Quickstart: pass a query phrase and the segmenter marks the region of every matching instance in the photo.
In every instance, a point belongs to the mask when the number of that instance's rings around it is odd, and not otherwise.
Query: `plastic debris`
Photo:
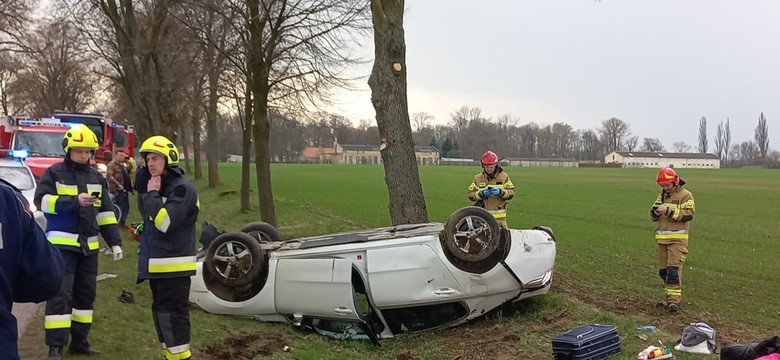
[[[97,275],[96,280],[99,281],[106,279],[112,278],[116,278],[117,276],[116,274],[104,273],[102,274]]]

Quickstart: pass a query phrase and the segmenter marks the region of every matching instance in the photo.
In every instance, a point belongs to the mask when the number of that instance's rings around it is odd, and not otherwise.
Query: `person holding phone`
[[[111,247],[113,259],[120,260],[123,256],[117,222],[104,177],[90,165],[90,160],[98,148],[97,136],[86,126],[79,124],[69,128],[61,142],[66,155],[64,161],[53,165],[46,170],[39,181],[34,199],[35,204],[44,214],[47,220],[46,234],[48,241],[59,249],[65,265],[65,276],[57,295],[46,303],[44,326],[46,332],[45,341],[49,348],[49,360],[62,359],[64,347],[70,338],[69,353],[94,355],[100,352],[91,347],[87,339],[93,319],[93,305],[96,295],[99,241],[98,235],[102,235],[106,243]]]

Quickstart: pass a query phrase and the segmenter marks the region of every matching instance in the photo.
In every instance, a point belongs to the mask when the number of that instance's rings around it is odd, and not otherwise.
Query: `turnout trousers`
[[[191,358],[190,343],[189,293],[191,282],[190,277],[177,277],[171,278],[149,279],[153,299],[152,306],[152,314],[159,341],[163,348],[162,352],[166,359],[170,360],[181,359],[187,359]]]
[[[60,250],[65,266],[65,273],[61,288],[55,297],[46,302],[44,328],[45,326],[45,344],[51,347],[62,347],[68,344],[69,334],[75,341],[86,340],[93,320],[93,306],[96,295],[98,260],[98,254],[87,255],[77,252],[65,250]]]
[[[665,283],[666,304],[680,304],[682,292],[682,272],[688,251],[687,243],[671,243],[665,244],[657,243],[659,266],[659,275]]]

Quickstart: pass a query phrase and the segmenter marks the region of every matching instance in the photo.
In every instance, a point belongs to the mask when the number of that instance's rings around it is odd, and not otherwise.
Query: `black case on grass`
[[[555,360],[596,360],[605,359],[610,356],[621,352],[621,346],[620,341],[616,327],[611,325],[592,324],[578,327],[571,330],[552,339],[552,347]]]

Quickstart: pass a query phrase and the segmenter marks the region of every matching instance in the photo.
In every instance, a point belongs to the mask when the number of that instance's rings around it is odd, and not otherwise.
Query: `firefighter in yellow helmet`
[[[657,173],[657,183],[662,189],[651,209],[650,214],[652,220],[658,223],[655,234],[659,263],[659,276],[663,279],[665,286],[665,302],[658,304],[668,308],[670,312],[679,312],[682,292],[682,272],[685,260],[688,253],[689,222],[693,220],[695,209],[694,199],[690,191],[683,188],[684,182],[671,167],[664,167]]]
[[[507,229],[507,216],[506,209],[508,201],[514,197],[514,185],[510,179],[508,174],[499,166],[499,159],[496,153],[492,151],[486,151],[481,158],[481,162],[483,171],[475,175],[472,182],[468,188],[468,196],[470,200],[475,202],[475,206],[479,206],[484,208],[491,213],[501,226]]]
[[[164,357],[168,359],[187,359],[191,358],[190,343],[189,294],[191,282],[190,277],[196,273],[196,258],[195,227],[199,212],[199,204],[196,192],[191,183],[184,178],[182,169],[178,167],[179,159],[179,151],[175,144],[165,137],[157,135],[146,139],[139,148],[147,166],[139,168],[136,186],[138,193],[139,207],[143,220],[143,231],[141,236],[138,266],[138,283],[149,279],[152,296],[152,315]]]
[[[49,359],[62,359],[64,347],[70,337],[69,353],[93,355],[99,352],[91,347],[87,339],[93,318],[93,305],[96,295],[96,281],[98,266],[99,234],[103,237],[106,243],[111,247],[114,260],[122,259],[121,239],[105,179],[97,170],[90,166],[90,161],[98,147],[97,137],[87,126],[79,124],[71,127],[63,137],[62,145],[66,155],[64,161],[53,165],[46,170],[39,181],[33,203],[44,213],[47,220],[46,237],[60,250],[65,266],[65,276],[58,295],[46,302],[44,325],[46,330],[45,341],[49,348]]]

